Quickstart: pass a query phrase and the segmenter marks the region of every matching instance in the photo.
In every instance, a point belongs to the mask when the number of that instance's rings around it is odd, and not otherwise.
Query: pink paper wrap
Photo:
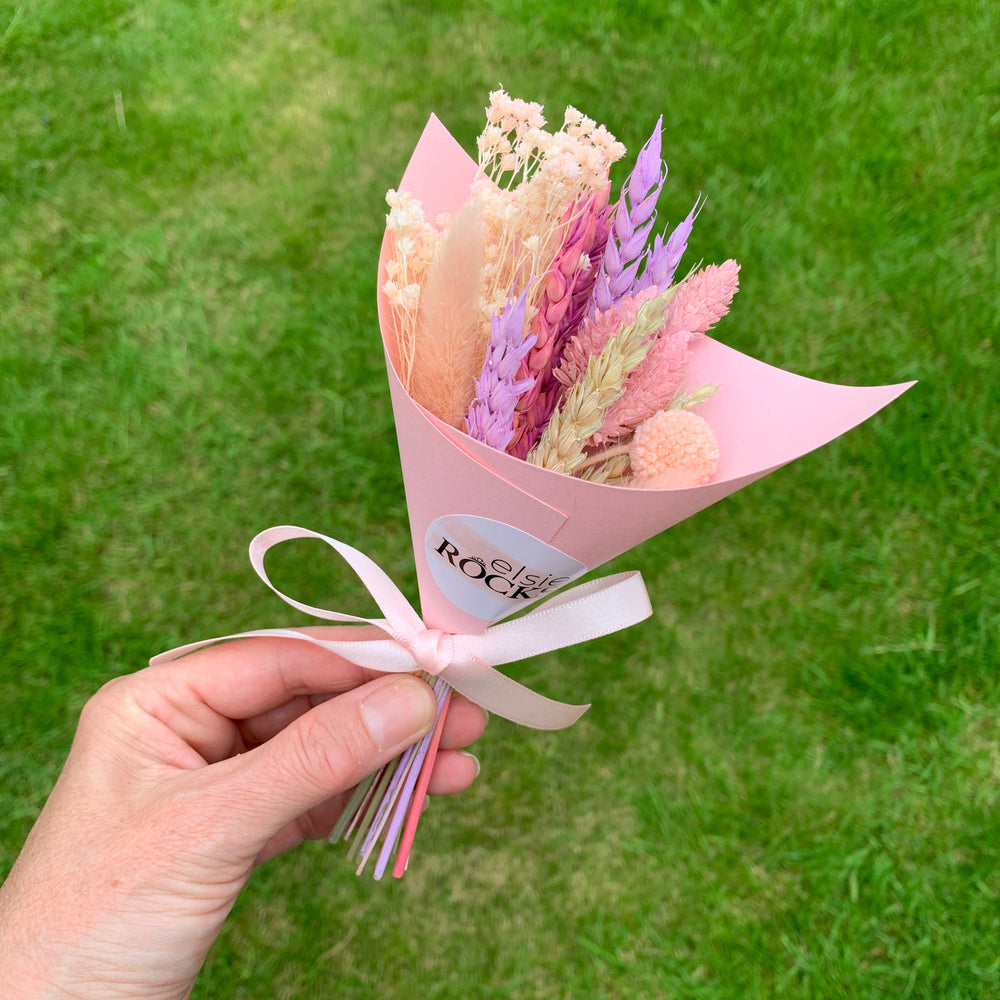
[[[690,384],[720,384],[715,396],[698,409],[718,436],[721,457],[717,474],[710,484],[679,490],[638,490],[592,483],[546,470],[496,451],[437,419],[408,396],[397,375],[391,309],[381,289],[391,237],[387,232],[380,257],[378,305],[418,577],[422,617],[429,627],[472,634],[531,602],[789,462],[825,444],[873,415],[911,386],[912,382],[876,387],[852,387],[819,382],[772,367],[709,338],[698,338],[689,372]],[[436,117],[431,116],[398,187],[420,199],[426,218],[457,211],[466,198],[477,168]],[[478,605],[477,587],[487,604]]]

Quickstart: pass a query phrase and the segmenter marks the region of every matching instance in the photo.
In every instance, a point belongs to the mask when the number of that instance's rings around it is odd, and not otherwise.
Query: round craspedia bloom
[[[691,410],[681,409],[669,409],[658,413],[643,422],[636,430],[629,448],[630,465],[639,487],[657,489],[673,489],[690,487],[708,483],[718,468],[719,446],[714,433],[706,420]]]

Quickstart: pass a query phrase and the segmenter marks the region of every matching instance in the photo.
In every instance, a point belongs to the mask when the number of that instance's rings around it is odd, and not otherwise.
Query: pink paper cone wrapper
[[[391,308],[381,290],[391,236],[385,235],[379,266],[379,313],[417,571],[422,616],[429,627],[471,634],[543,597],[577,577],[862,423],[915,383],[871,387],[843,386],[812,380],[775,368],[704,336],[697,341],[688,376],[690,385],[717,384],[721,387],[699,410],[715,431],[721,459],[712,483],[687,489],[645,490],[595,484],[546,470],[494,450],[439,420],[409,397],[397,376]],[[420,199],[427,219],[456,211],[466,199],[477,167],[435,116],[431,116],[398,187]]]

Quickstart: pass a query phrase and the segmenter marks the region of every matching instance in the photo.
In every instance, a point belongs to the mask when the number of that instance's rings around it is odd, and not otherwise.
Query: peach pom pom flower
[[[590,453],[575,469],[575,473],[596,482],[648,489],[671,489],[688,488],[708,483],[717,471],[719,459],[719,444],[708,421],[687,407],[696,405],[714,392],[717,386],[706,386],[701,391],[679,398],[672,408],[658,412],[640,424],[629,441],[603,450]],[[630,466],[631,475],[625,475]]]
[[[654,489],[669,489],[686,488],[708,483],[717,470],[719,458],[718,441],[708,422],[701,416],[688,409],[668,409],[655,414],[638,427],[629,446],[629,458],[636,486]]]

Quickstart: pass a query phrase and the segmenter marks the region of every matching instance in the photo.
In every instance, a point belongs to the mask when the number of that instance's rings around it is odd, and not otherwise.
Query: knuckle
[[[131,685],[128,676],[120,676],[107,681],[85,702],[80,715],[80,727],[86,728],[102,725],[108,717],[119,713],[128,702]]]

